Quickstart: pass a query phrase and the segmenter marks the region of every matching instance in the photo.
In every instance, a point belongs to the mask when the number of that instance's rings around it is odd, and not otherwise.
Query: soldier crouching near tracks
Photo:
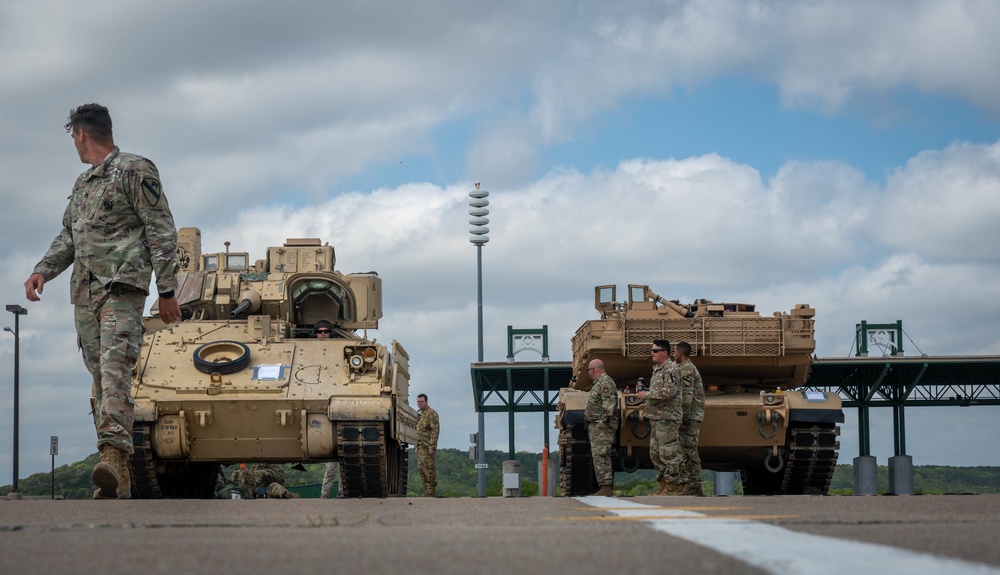
[[[657,479],[661,487],[655,495],[682,495],[686,491],[681,474],[681,464],[683,455],[680,445],[679,429],[683,419],[682,394],[680,390],[678,373],[670,363],[670,346],[668,341],[659,339],[653,341],[651,350],[652,360],[656,364],[653,370],[648,391],[639,392],[639,401],[645,401],[644,414],[651,421],[650,458],[657,472]]]
[[[228,484],[222,491],[226,493],[234,489],[240,492],[244,497],[282,499],[289,499],[300,498],[299,494],[289,491],[284,487],[285,479],[284,468],[278,464],[254,464],[249,468],[242,462],[230,475]]]
[[[177,231],[155,165],[143,157],[122,152],[113,142],[112,123],[107,107],[89,103],[72,110],[65,127],[73,139],[81,161],[93,166],[78,177],[62,219],[62,229],[24,284],[28,301],[39,301],[45,284],[73,264],[70,286],[76,328],[84,362],[93,379],[93,412],[100,458],[91,475],[97,488],[94,499],[127,499],[131,497],[129,457],[133,450],[132,431],[134,404],[130,394],[132,370],[138,358],[142,336],[142,315],[152,275],[155,271],[160,318],[168,325],[180,319],[177,291]]]
[[[436,473],[436,448],[439,436],[440,427],[438,413],[428,405],[428,397],[424,394],[418,394],[417,399],[417,404],[420,412],[417,427],[417,445],[416,449],[418,464],[418,471],[425,489],[424,497],[436,497],[437,478]]]
[[[588,396],[584,416],[586,422],[595,472],[600,488],[594,495],[601,496],[613,496],[614,480],[614,471],[611,458],[615,436],[618,432],[619,418],[618,396],[615,382],[605,371],[603,361],[596,359],[591,361],[588,367],[589,374],[594,383]]]

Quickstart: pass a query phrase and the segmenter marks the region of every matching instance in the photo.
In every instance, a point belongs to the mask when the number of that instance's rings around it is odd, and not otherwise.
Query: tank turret
[[[386,345],[368,337],[382,316],[381,280],[375,272],[344,274],[335,269],[335,249],[316,238],[294,238],[267,249],[266,258],[251,261],[248,252],[231,251],[227,241],[223,252],[202,253],[201,234],[195,227],[178,231],[181,260],[178,294],[183,320],[168,327],[159,320],[156,308],[144,321],[147,330],[131,391],[136,403],[134,431],[136,451],[132,458],[134,490],[141,497],[211,496],[219,463],[340,461],[342,493],[349,497],[406,495],[407,446],[416,441],[416,410],[409,405],[409,356],[396,340]],[[334,327],[332,338],[315,339],[313,327],[323,319]]]

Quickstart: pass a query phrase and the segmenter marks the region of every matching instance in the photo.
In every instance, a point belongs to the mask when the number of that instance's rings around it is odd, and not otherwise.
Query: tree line
[[[943,466],[914,466],[914,494],[973,494],[1000,493],[1000,466],[961,467]],[[438,495],[446,497],[475,497],[478,493],[478,470],[466,451],[452,448],[441,448],[437,452]],[[92,469],[99,460],[98,454],[94,453],[81,461],[55,468],[55,494],[65,499],[90,499],[94,489],[90,479]],[[639,470],[634,473],[616,473],[615,493],[620,496],[650,495],[659,488],[652,470]],[[521,464],[521,496],[534,496],[539,494],[538,465],[541,460],[541,453],[519,452],[514,456]],[[301,465],[286,464],[286,486],[305,486],[321,483],[325,467],[321,462]],[[508,451],[488,450],[486,454],[486,496],[502,496],[502,462],[510,457]],[[41,472],[19,480],[19,491],[26,496],[50,496],[52,492],[52,473]],[[853,493],[853,465],[840,463],[836,469],[831,484],[830,495],[849,495]],[[409,456],[408,496],[418,496],[424,493],[417,469],[416,454],[411,449]],[[880,465],[877,469],[877,489],[880,494],[888,492],[888,468]],[[707,494],[714,492],[713,473],[706,470],[703,475],[703,491]],[[0,496],[5,496],[13,489],[10,484],[0,487]],[[551,453],[549,466],[558,466],[558,453]],[[742,494],[740,482],[736,481],[736,493]],[[229,466],[222,471],[228,474]]]

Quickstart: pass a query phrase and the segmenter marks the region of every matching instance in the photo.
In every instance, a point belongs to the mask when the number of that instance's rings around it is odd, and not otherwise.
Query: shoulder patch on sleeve
[[[145,175],[141,182],[142,196],[144,200],[149,207],[157,207],[162,196],[162,192],[160,183],[158,179],[150,175]]]
[[[688,381],[694,381],[694,369],[690,366],[685,366],[681,368],[681,376],[683,380]]]

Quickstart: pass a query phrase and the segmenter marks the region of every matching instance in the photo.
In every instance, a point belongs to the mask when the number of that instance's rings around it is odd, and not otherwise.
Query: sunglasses
[[[665,349],[656,348],[652,348],[651,351],[651,353],[656,353],[666,351]]]
[[[316,333],[319,334],[328,334],[332,333],[331,330],[325,329],[319,329],[321,330],[316,330]]]

